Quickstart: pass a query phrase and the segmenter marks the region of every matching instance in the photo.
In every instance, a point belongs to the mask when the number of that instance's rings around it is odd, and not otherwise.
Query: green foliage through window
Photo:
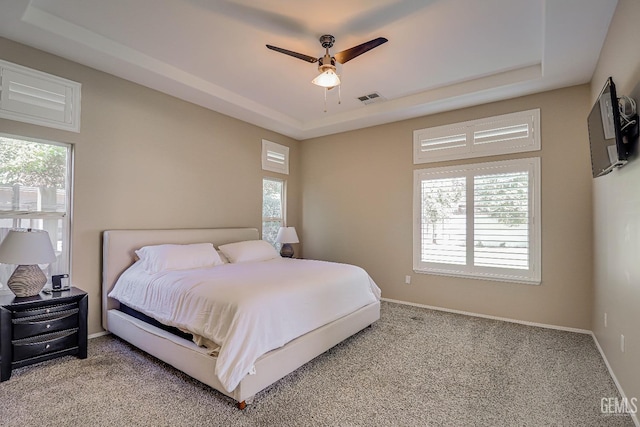
[[[279,248],[275,240],[280,227],[284,225],[284,181],[276,179],[264,178],[263,183],[262,232],[262,236],[263,240],[267,241]]]

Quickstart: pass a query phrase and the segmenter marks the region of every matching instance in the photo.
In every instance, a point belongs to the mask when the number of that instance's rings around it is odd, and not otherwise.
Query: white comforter
[[[348,314],[379,299],[381,291],[364,270],[351,265],[308,260],[275,259],[270,261],[236,264],[227,264],[210,268],[179,271],[167,271],[155,274],[147,274],[137,262],[122,274],[109,296],[166,324],[209,339],[220,346],[215,373],[227,391],[234,390],[243,377],[252,371],[256,360],[266,352],[280,347],[302,335]]]

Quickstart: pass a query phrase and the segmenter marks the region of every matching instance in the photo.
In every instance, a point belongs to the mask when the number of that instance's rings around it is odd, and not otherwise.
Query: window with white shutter
[[[539,129],[540,113],[539,109],[535,109],[455,124],[422,129],[414,131],[414,164],[453,160],[540,150],[540,133]]]
[[[289,174],[289,147],[266,140],[262,140],[262,169],[283,174]]]
[[[541,165],[539,157],[441,168],[414,170],[414,269],[417,272],[534,284],[539,284],[541,279],[540,258],[539,170]]]
[[[19,121],[76,132],[80,131],[80,99],[81,85],[75,82],[35,70],[0,60],[0,118]]]

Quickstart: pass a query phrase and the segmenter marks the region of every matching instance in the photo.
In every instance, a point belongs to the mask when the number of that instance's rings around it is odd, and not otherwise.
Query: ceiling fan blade
[[[364,43],[346,50],[340,52],[334,55],[336,61],[343,64],[372,49],[388,41],[386,38],[380,37]]]
[[[303,54],[288,50],[284,49],[274,46],[270,45],[266,45],[267,48],[276,51],[305,61],[310,63],[314,63],[318,61],[318,58],[316,58]]]

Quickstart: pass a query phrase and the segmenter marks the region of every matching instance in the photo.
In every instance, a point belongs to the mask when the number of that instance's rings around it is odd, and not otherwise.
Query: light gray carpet
[[[0,426],[307,426],[549,426],[634,426],[630,417],[605,415],[600,413],[600,398],[619,396],[591,336],[482,319],[383,302],[381,320],[327,352],[257,395],[253,404],[240,412],[230,399],[112,336],[89,340],[89,359],[83,360],[67,357],[15,370],[10,380],[0,384]]]

